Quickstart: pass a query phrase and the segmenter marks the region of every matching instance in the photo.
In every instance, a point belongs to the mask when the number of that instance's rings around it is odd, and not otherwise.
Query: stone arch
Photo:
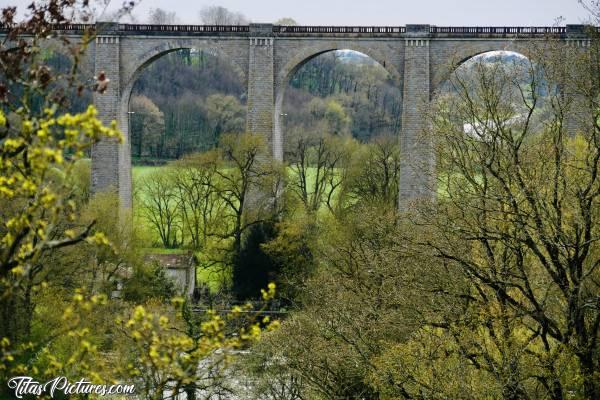
[[[357,42],[339,41],[341,42],[327,42],[308,47],[297,53],[286,62],[278,72],[277,79],[277,83],[286,83],[289,78],[300,68],[310,60],[318,56],[331,51],[340,50],[351,50],[362,53],[376,61],[381,65],[396,79],[400,79],[401,76],[391,60],[378,50]]]
[[[448,80],[453,73],[463,64],[469,60],[482,54],[498,51],[505,51],[517,53],[531,60],[535,58],[531,50],[531,42],[505,41],[480,41],[466,42],[462,41],[457,44],[451,44],[438,53],[442,55],[431,61],[431,85],[430,91],[433,96],[443,83]]]
[[[119,180],[128,186],[128,190],[120,190],[121,199],[127,208],[131,208],[132,178],[131,153],[131,145],[129,127],[129,105],[132,91],[136,81],[145,68],[156,60],[167,54],[184,49],[193,49],[207,51],[207,53],[225,60],[234,70],[242,81],[243,86],[247,86],[247,75],[245,69],[224,51],[210,45],[210,43],[205,41],[185,41],[187,40],[175,41],[170,40],[150,48],[132,60],[126,62],[121,61],[120,91],[118,99],[117,118],[120,130],[123,134],[125,138],[124,145],[119,147],[119,159],[123,160],[118,172],[120,176]]]
[[[400,83],[402,76],[392,61],[383,52],[356,42],[339,41],[341,42],[326,42],[305,48],[288,59],[276,73],[275,84],[275,99],[273,119],[273,155],[276,160],[283,161],[283,124],[281,116],[286,87],[289,80],[298,70],[308,62],[318,56],[332,51],[341,50],[351,50],[364,54],[377,62],[391,75],[393,79]]]

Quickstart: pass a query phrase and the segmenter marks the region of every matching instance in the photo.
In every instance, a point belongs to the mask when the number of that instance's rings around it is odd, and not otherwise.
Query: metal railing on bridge
[[[52,25],[52,29],[54,30],[75,31],[82,31],[90,29],[95,29],[95,24],[86,24],[80,23],[82,24],[56,24]]]
[[[541,36],[545,35],[560,36],[572,33],[583,34],[590,28],[582,25],[562,27],[491,27],[478,26],[472,27],[438,26],[418,25],[425,29],[419,33],[449,37],[502,36]],[[178,34],[190,33],[195,34],[229,33],[234,34],[239,33],[245,35],[252,32],[252,25],[198,25],[134,24],[112,24],[111,30],[128,34],[167,34],[171,33]],[[401,36],[407,33],[407,27],[403,26],[294,26],[272,25],[272,33],[279,35],[320,35],[351,34],[374,35],[386,35]],[[103,30],[103,23],[95,24],[72,23],[51,25],[54,31],[83,32],[89,30]],[[7,26],[0,24],[0,31],[7,32],[20,26],[18,25]],[[598,31],[598,27],[593,27],[593,31]]]
[[[130,33],[172,33],[176,32],[189,33],[246,33],[250,31],[249,25],[165,25],[143,24],[118,24],[118,31]],[[96,28],[97,24],[52,24],[51,29],[55,31],[74,31],[78,32]],[[14,25],[8,26],[4,25],[0,25],[0,31],[7,31],[19,27],[19,25]],[[98,25],[103,26],[102,23]]]
[[[402,26],[395,27],[387,26],[382,27],[372,26],[371,27],[365,26],[279,26],[275,25],[273,28],[273,33],[293,33],[324,34],[352,34],[369,33],[378,34],[401,33],[406,33],[406,28]]]
[[[567,33],[567,27],[448,27],[430,26],[430,33],[435,34],[462,35],[550,35],[563,34]]]
[[[142,24],[119,24],[119,30],[126,32],[138,32],[142,33],[147,32],[167,32],[210,33],[228,32],[227,33],[249,32],[250,30],[248,25],[164,25]]]
[[[91,29],[95,29],[96,24],[72,23],[68,24],[51,24],[51,30],[58,31],[78,31],[76,32],[85,31]],[[16,28],[20,25],[10,25],[0,24],[0,31],[8,31]]]

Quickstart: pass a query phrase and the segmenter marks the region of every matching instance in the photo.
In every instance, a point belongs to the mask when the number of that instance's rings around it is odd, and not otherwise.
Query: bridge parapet
[[[402,34],[406,32],[406,28],[402,26],[392,27],[394,26],[385,26],[381,27],[373,26],[281,26],[273,25],[273,33],[284,34]]]
[[[373,37],[388,36],[395,37],[416,36],[467,38],[510,37],[541,37],[546,36],[565,37],[586,37],[592,32],[600,32],[600,28],[586,25],[568,25],[561,27],[554,26],[548,27],[520,27],[516,26],[488,27],[483,26],[467,27],[425,25],[387,26],[286,26],[267,24],[233,25],[165,25],[143,24],[125,24],[109,22],[99,22],[95,24],[55,24],[52,28],[56,31],[78,34],[91,30],[100,34],[139,35],[187,35],[191,36],[216,35],[224,35],[247,36],[251,35],[272,36],[334,36],[343,35]],[[6,33],[17,26],[0,26],[0,33]]]
[[[448,27],[430,26],[430,33],[436,37],[479,37],[483,38],[488,37],[512,37],[527,36],[525,37],[538,36],[542,37],[550,35],[553,36],[559,35],[560,36],[567,34],[567,27]]]
[[[405,29],[405,33],[411,37],[416,36],[429,36],[431,32],[431,26],[429,25],[423,24],[419,24],[417,25],[407,25]]]
[[[132,34],[176,34],[180,33],[189,34],[220,34],[224,33],[229,34],[244,34],[250,32],[250,25],[162,25],[140,24],[121,24],[119,25],[121,33]]]
[[[252,35],[253,36],[272,36],[273,34],[273,25],[271,24],[264,24],[254,23],[249,25],[249,31]]]

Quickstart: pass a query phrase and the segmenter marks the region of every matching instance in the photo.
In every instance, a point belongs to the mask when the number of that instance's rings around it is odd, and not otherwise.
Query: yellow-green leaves
[[[275,283],[272,282],[268,284],[268,290],[262,289],[261,288],[261,292],[263,300],[270,300],[274,298],[275,296],[276,291],[276,287]]]
[[[62,240],[73,240],[81,233],[70,229],[62,234],[56,231],[56,224],[60,217],[66,214],[67,220],[75,220],[75,209],[71,201],[63,202],[63,194],[68,191],[68,179],[58,179],[57,176],[68,176],[75,162],[85,154],[92,144],[100,140],[110,138],[121,142],[123,136],[116,128],[116,122],[106,127],[97,117],[97,112],[94,106],[89,106],[86,111],[78,114],[68,113],[57,115],[56,107],[49,108],[39,115],[28,115],[23,111],[15,113],[16,123],[8,129],[6,138],[0,144],[0,203],[15,206],[6,208],[0,232],[0,278],[6,286],[10,286],[6,280],[8,274],[21,277],[29,268],[29,262],[45,249],[59,244]],[[97,234],[88,240],[94,244],[109,245],[108,240],[101,234]],[[7,116],[0,110],[0,129],[7,126]]]

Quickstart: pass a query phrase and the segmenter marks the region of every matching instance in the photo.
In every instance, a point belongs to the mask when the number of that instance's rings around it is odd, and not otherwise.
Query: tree
[[[426,258],[410,261],[411,250],[405,245],[405,227],[398,225],[394,213],[366,206],[339,221],[327,220],[312,250],[318,255],[319,265],[306,279],[296,304],[302,305],[283,322],[280,330],[266,336],[257,346],[254,360],[270,382],[259,381],[259,386],[273,385],[272,370],[279,370],[279,379],[296,382],[301,398],[383,399],[367,376],[374,371],[373,359],[390,343],[402,342],[421,325],[419,311],[423,304],[432,304],[422,290],[425,285],[435,282],[433,274],[427,274],[426,279],[421,279],[430,267]],[[296,251],[295,242],[285,246],[292,252]],[[443,286],[440,280],[434,287]],[[276,249],[280,254],[285,248]]]
[[[154,172],[143,179],[140,185],[141,190],[137,192],[139,197],[140,211],[142,217],[151,225],[153,229],[158,235],[163,246],[167,248],[172,248],[176,247],[180,244],[181,236],[181,215],[179,214],[180,204],[180,198],[177,193],[177,189],[175,181],[175,173],[171,170]]]
[[[222,209],[223,205],[214,189],[215,182],[217,178],[216,170],[218,166],[213,157],[215,152],[205,154],[191,154],[171,165],[177,172],[174,177],[179,207],[184,229],[189,234],[191,247],[196,250],[200,250],[204,248],[209,237],[219,222],[218,217],[222,216]]]
[[[248,299],[257,298],[257,294],[270,282],[276,281],[281,271],[281,265],[264,249],[263,245],[275,237],[275,225],[273,221],[262,221],[259,223],[255,224],[248,228],[243,241],[239,256],[234,265],[233,274],[233,285],[232,289],[238,299]]]
[[[70,246],[85,240],[91,232],[91,225],[77,231],[65,231],[59,223],[64,218],[76,218],[75,203],[68,197],[74,181],[60,177],[70,177],[76,162],[92,144],[103,138],[111,137],[120,141],[121,136],[114,125],[105,128],[98,120],[96,111],[92,105],[84,113],[72,114],[65,112],[64,106],[51,82],[66,80],[71,90],[79,84],[76,78],[78,62],[90,40],[90,36],[84,36],[82,45],[69,43],[65,38],[65,46],[71,50],[74,57],[73,68],[68,75],[54,75],[39,52],[39,47],[50,31],[50,24],[65,21],[64,10],[74,6],[74,2],[65,2],[61,6],[52,1],[47,3],[30,7],[31,18],[11,29],[7,40],[20,44],[15,47],[0,44],[0,61],[3,73],[3,81],[0,85],[0,139],[2,143],[0,150],[0,198],[3,205],[0,211],[0,284],[2,291],[0,298],[3,315],[0,334],[14,342],[27,337],[27,322],[24,333],[20,328],[19,319],[29,317],[19,311],[19,304],[28,294],[21,291],[23,286],[29,287],[32,278],[42,266],[37,264],[39,258],[60,248]],[[13,25],[16,8],[8,8],[3,11],[2,24]],[[31,35],[30,41],[18,41],[25,32]],[[73,154],[68,160],[64,154]]]
[[[274,22],[274,25],[287,26],[296,26],[299,24],[293,18],[287,17],[283,17]]]
[[[280,322],[258,318],[262,309],[254,310],[251,305],[236,306],[226,318],[214,313],[199,316],[194,315],[182,298],[175,298],[172,303],[172,307],[162,307],[155,304],[139,305],[128,315],[124,315],[118,318],[119,332],[119,345],[117,369],[121,377],[128,377],[138,383],[138,392],[148,399],[163,399],[167,396],[178,396],[185,393],[187,399],[209,398],[218,393],[232,393],[231,384],[226,378],[226,370],[231,367],[232,352],[245,348],[260,338],[261,333],[276,330]],[[262,290],[262,298],[266,303],[274,298],[276,287],[270,283],[267,289]],[[240,328],[232,329],[232,325],[239,323]]]
[[[222,136],[218,150],[223,163],[216,170],[218,178],[215,182],[213,188],[226,205],[224,214],[228,222],[221,237],[233,239],[232,259],[234,265],[238,262],[241,251],[243,234],[252,226],[257,224],[269,215],[268,204],[262,196],[268,196],[271,192],[268,187],[271,182],[270,177],[273,173],[270,162],[267,158],[264,139],[258,135],[245,134],[239,135],[227,134]]]
[[[268,254],[279,266],[280,270],[277,276],[280,298],[290,304],[299,307],[309,278],[313,275],[318,265],[319,255],[317,248],[317,244],[322,234],[321,227],[316,218],[307,218],[306,213],[297,211],[298,206],[287,196],[284,200],[287,209],[280,221],[276,225],[276,237],[261,245],[262,250]]]
[[[257,237],[261,235],[259,225],[267,223],[272,220],[277,212],[273,201],[279,192],[281,171],[269,157],[263,137],[259,135],[245,134],[238,135],[232,134],[222,135],[218,150],[219,167],[215,169],[218,178],[214,181],[213,189],[224,204],[220,218],[222,228],[218,231],[214,231],[212,235],[223,240],[233,240],[226,264],[233,266],[233,280],[234,288],[240,287],[240,281],[246,286],[240,279],[244,277],[244,261],[242,257],[244,238],[252,229],[258,228]],[[237,293],[239,297],[245,298],[249,293],[244,291]],[[259,244],[254,240],[254,249]]]
[[[495,375],[503,398],[520,398],[535,392],[535,387],[542,387],[549,398],[562,399],[569,390],[586,399],[600,397],[598,343],[600,320],[599,250],[600,141],[598,92],[598,43],[594,36],[590,50],[569,49],[564,43],[549,41],[529,54],[540,66],[530,62],[524,67],[528,77],[526,86],[518,76],[524,71],[522,66],[504,67],[479,60],[470,79],[458,72],[452,80],[455,94],[441,99],[433,114],[431,134],[435,137],[439,171],[437,178],[440,200],[429,207],[423,205],[419,213],[422,222],[433,235],[418,241],[444,263],[460,269],[469,284],[466,317],[444,323],[437,319],[438,326],[447,329],[460,351],[469,355],[474,367]],[[474,327],[481,331],[478,339],[456,333]],[[573,386],[574,375],[581,376],[580,386]],[[577,123],[577,131],[567,130]],[[476,317],[484,313],[485,322]]]
[[[332,213],[337,209],[336,200],[338,205],[343,203],[340,197],[341,188],[345,177],[345,170],[348,166],[353,144],[351,140],[325,135],[313,137],[306,135],[295,138],[290,154],[290,188],[302,202],[308,214],[315,214],[324,204]]]
[[[160,8],[150,8],[148,18],[150,24],[161,25],[174,25],[179,23],[179,19],[175,12],[166,11]]]
[[[248,20],[243,14],[236,12],[231,11],[224,7],[220,6],[211,6],[204,6],[200,12],[200,18],[203,24],[208,25],[244,25],[248,24]]]
[[[96,109],[91,105],[82,112],[68,113],[68,100],[91,88],[101,94],[107,87],[108,77],[101,73],[91,86],[79,80],[79,63],[93,37],[92,32],[86,31],[80,41],[73,43],[67,37],[52,31],[53,24],[69,23],[69,15],[75,14],[88,21],[93,15],[89,3],[50,0],[45,2],[35,2],[28,7],[28,16],[21,22],[16,21],[16,6],[2,9],[0,24],[11,27],[0,46],[0,62],[2,73],[0,86],[0,229],[0,374],[5,383],[10,376],[28,374],[43,377],[56,371],[57,359],[62,355],[77,360],[89,351],[79,346],[90,336],[80,330],[97,320],[91,317],[86,320],[79,317],[93,309],[93,304],[103,303],[107,296],[94,295],[86,297],[64,286],[51,287],[53,272],[59,270],[58,265],[52,263],[60,254],[86,242],[93,244],[108,244],[106,237],[99,232],[93,233],[94,221],[88,221],[84,224],[75,223],[81,215],[78,208],[85,201],[83,193],[86,189],[80,185],[80,161],[93,144],[101,140],[122,140],[115,123],[105,127],[98,119]],[[67,72],[54,71],[41,50],[50,38],[60,42],[71,58],[71,69]],[[51,354],[61,340],[63,345],[70,340],[71,346]],[[9,397],[7,386],[1,385],[0,397]],[[75,274],[81,272],[81,265],[71,272]],[[67,332],[73,332],[74,336],[66,340]]]
[[[131,100],[131,110],[133,114],[130,114],[132,133],[132,141],[137,149],[137,156],[152,155],[156,157],[161,157],[164,143],[163,144],[165,130],[164,115],[156,105],[147,96],[134,96]],[[148,151],[147,155],[144,151]]]
[[[213,140],[212,147],[218,144],[221,133],[240,133],[243,131],[245,122],[245,110],[236,98],[230,95],[216,94],[212,94],[206,98],[205,105],[206,115],[208,123],[212,130],[212,138]]]
[[[348,128],[351,122],[350,118],[347,114],[342,105],[336,101],[332,99],[332,100],[327,101],[324,116],[328,124],[329,132],[333,134],[340,135],[344,134],[348,132]]]
[[[390,135],[377,137],[361,148],[362,152],[355,154],[357,160],[352,163],[353,167],[345,184],[350,197],[361,204],[377,204],[394,210],[398,204],[400,163],[400,151],[398,138]]]
[[[200,387],[206,390],[220,387],[227,350],[238,349],[256,339],[263,329],[274,329],[278,323],[245,317],[251,311],[249,307],[237,307],[229,318],[222,318],[213,313],[200,313],[193,317],[177,298],[168,319],[158,311],[146,312],[152,306],[161,311],[166,309],[160,300],[148,301],[147,308],[117,299],[112,285],[121,271],[129,286],[127,293],[137,300],[146,301],[148,296],[168,296],[168,282],[156,282],[164,273],[149,277],[145,270],[138,270],[140,245],[125,210],[119,210],[116,193],[105,193],[95,196],[88,202],[81,180],[86,171],[72,171],[86,166],[80,162],[91,145],[101,140],[121,140],[115,121],[108,127],[101,123],[93,106],[80,113],[67,113],[61,93],[54,91],[51,82],[55,79],[65,79],[75,91],[87,89],[71,75],[54,74],[39,56],[46,39],[56,36],[76,59],[94,37],[87,31],[82,42],[73,44],[52,29],[55,24],[70,23],[70,13],[83,13],[91,18],[91,1],[50,0],[31,4],[28,8],[29,17],[22,23],[15,22],[16,11],[13,7],[2,10],[2,25],[11,26],[7,40],[0,45],[0,61],[3,75],[0,90],[0,309],[0,376],[5,383],[10,377],[29,376],[40,383],[61,376],[73,382],[84,377],[98,384],[129,379],[139,385],[141,394],[147,398],[164,398],[168,391],[178,396],[184,393],[191,399]],[[109,78],[102,72],[93,84],[98,96],[107,88]],[[0,388],[0,398],[19,397],[12,386],[3,384]],[[275,285],[262,292],[265,302],[274,297]],[[234,334],[229,324],[243,314],[245,322],[237,324]],[[211,378],[205,381],[201,366],[210,365]],[[136,283],[157,285],[140,290]],[[115,330],[115,315],[122,317]]]
[[[258,364],[282,371],[276,384],[295,381],[301,398],[410,398],[597,399],[600,312],[599,239],[600,154],[598,46],[594,35],[589,48],[573,48],[560,41],[542,41],[527,54],[536,63],[515,57],[509,64],[483,56],[453,75],[450,93],[437,97],[430,115],[430,126],[421,139],[432,142],[438,163],[434,176],[438,198],[432,202],[422,199],[407,212],[399,214],[373,199],[385,194],[397,183],[385,171],[397,170],[397,148],[384,141],[358,157],[345,190],[355,189],[355,211],[326,220],[329,229],[317,234],[318,266],[306,279],[300,306],[283,324],[281,331],[269,336],[259,346]],[[286,241],[302,237],[282,230],[283,234],[272,242],[279,247],[278,257],[291,260],[302,248]],[[317,100],[315,110],[322,110],[322,103]],[[387,218],[377,218],[388,209]]]

